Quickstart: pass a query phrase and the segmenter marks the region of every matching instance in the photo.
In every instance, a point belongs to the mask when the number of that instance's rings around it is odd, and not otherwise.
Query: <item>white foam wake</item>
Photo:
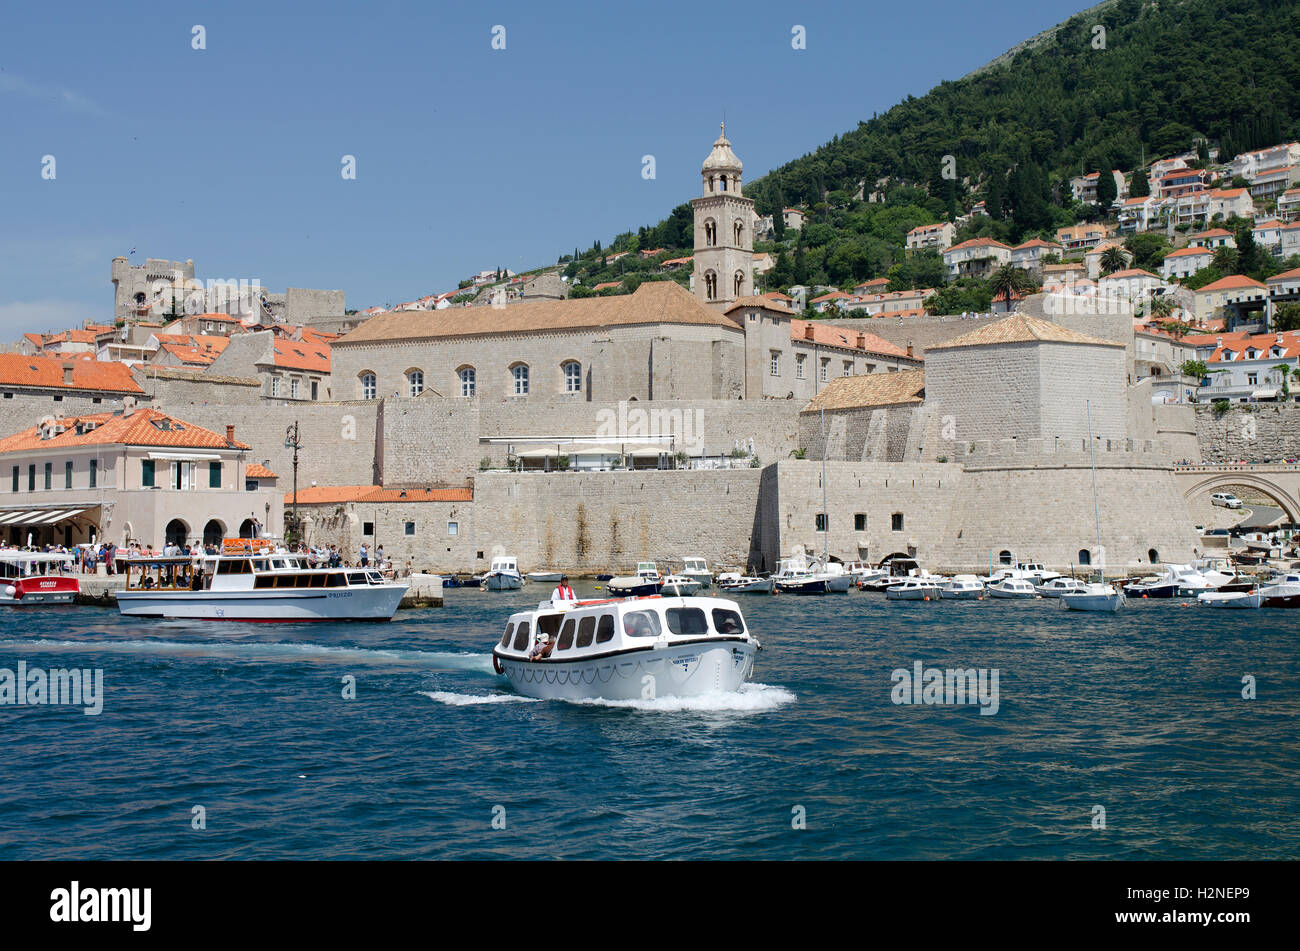
[[[321,645],[309,643],[265,643],[187,642],[120,640],[59,641],[46,639],[0,641],[0,649],[73,652],[98,652],[189,656],[237,661],[261,660],[276,661],[326,661],[346,663],[402,664],[487,672],[492,669],[490,655],[469,653],[434,652],[409,649],[384,649]]]
[[[496,694],[482,695],[460,694],[452,692],[440,691],[425,692],[421,690],[420,694],[438,702],[454,706],[464,706],[513,702],[542,702],[538,699],[515,694]]]

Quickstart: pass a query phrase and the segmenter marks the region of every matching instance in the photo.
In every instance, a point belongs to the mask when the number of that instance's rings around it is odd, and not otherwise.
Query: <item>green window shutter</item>
[[[97,487],[97,483],[98,459],[91,459],[89,463],[89,487],[93,488]]]
[[[65,462],[65,488],[70,489],[73,487],[73,462],[69,460]]]
[[[142,487],[153,487],[155,484],[155,460],[147,459],[142,460]]]
[[[211,462],[209,465],[209,488],[221,488],[222,484],[222,466],[221,462]]]

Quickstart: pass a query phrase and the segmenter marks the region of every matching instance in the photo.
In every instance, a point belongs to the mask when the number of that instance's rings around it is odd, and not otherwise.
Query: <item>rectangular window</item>
[[[73,486],[73,462],[69,460],[65,462],[65,488],[70,490]]]
[[[770,354],[770,375],[777,378],[780,374],[780,351],[773,350]]]
[[[315,380],[312,380],[310,386],[310,399],[314,401],[318,399],[318,385],[319,381]]]
[[[89,462],[89,474],[88,485],[91,489],[97,487],[98,459],[91,459]]]
[[[458,536],[458,522],[452,521],[448,521],[448,536]]]
[[[865,513],[856,513],[854,517],[854,530],[860,532],[866,531],[867,527],[867,517]]]
[[[827,515],[824,513],[817,513],[815,516],[815,530],[819,532],[825,532],[827,527]]]
[[[851,376],[852,374],[853,365],[852,361],[847,360],[843,362],[843,376]]]
[[[363,522],[362,533],[366,536],[374,536],[374,522]]]
[[[798,355],[796,358],[796,378],[801,380],[805,378],[805,359],[804,355]]]
[[[35,491],[36,479],[36,468],[35,464],[30,464],[28,468],[28,491]]]
[[[278,398],[280,395],[280,377],[272,377],[271,384],[271,394],[273,398]]]
[[[891,516],[891,523],[892,531],[899,532],[904,531],[904,517],[902,513],[893,513]]]
[[[147,459],[141,461],[141,485],[145,488],[151,488],[155,486],[155,460]]]
[[[16,465],[12,467],[12,492],[19,492],[20,471],[19,466]]]
[[[245,487],[247,491],[257,491],[259,487],[259,483],[258,480],[246,480]]]
[[[214,461],[209,464],[209,488],[222,488],[222,464],[218,461]]]
[[[298,378],[293,378],[290,382],[290,397],[294,399],[299,399],[299,386],[300,382]]]
[[[406,521],[404,525],[404,533],[408,536],[413,536],[416,534],[415,529],[415,521]]]
[[[52,487],[52,463],[47,461],[44,465],[44,489],[49,491]]]
[[[828,374],[830,359],[828,358],[822,358],[820,366],[820,381],[825,383],[828,379]]]

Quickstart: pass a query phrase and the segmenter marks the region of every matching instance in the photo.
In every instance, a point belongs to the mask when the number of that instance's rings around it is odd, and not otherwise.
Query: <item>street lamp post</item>
[[[297,495],[298,469],[298,452],[301,447],[299,439],[299,424],[297,420],[287,428],[284,447],[293,451],[292,461],[293,471],[293,506],[292,515],[293,531],[298,532]]]

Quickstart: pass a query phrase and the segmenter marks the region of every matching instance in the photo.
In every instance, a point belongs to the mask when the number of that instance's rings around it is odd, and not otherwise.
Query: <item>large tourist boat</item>
[[[688,697],[735,691],[751,675],[759,645],[733,600],[707,597],[666,598],[656,595],[632,598],[567,602],[559,606],[544,600],[533,610],[512,614],[493,653],[494,666],[522,695],[545,699],[649,700],[664,697]]]
[[[388,580],[375,568],[309,568],[305,556],[275,550],[256,541],[228,538],[220,555],[141,557],[125,560],[126,588],[114,593],[123,616],[204,619],[208,620],[278,622],[391,620],[410,585]]]
[[[62,573],[63,569],[71,569],[76,555],[68,553],[41,553],[16,550],[0,550],[0,604],[12,606],[37,606],[73,602],[80,589],[76,576]]]

